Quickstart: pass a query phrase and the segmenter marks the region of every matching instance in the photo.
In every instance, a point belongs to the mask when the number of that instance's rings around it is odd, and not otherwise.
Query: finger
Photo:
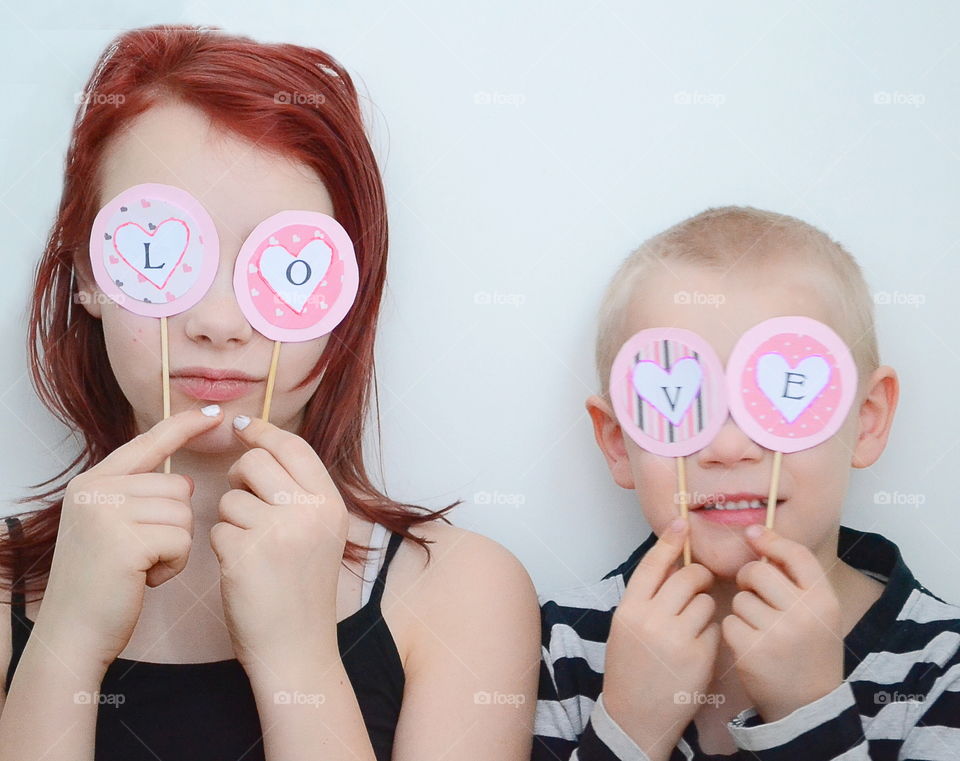
[[[714,599],[709,594],[702,593],[695,595],[679,616],[688,630],[695,637],[699,636],[711,622],[716,606]]]
[[[692,564],[682,568],[667,578],[655,595],[654,599],[657,609],[666,615],[679,615],[684,608],[688,605],[694,596],[712,586],[714,575],[704,566],[700,564]]]
[[[689,530],[687,522],[681,518],[677,518],[666,528],[654,546],[643,555],[635,568],[624,593],[624,598],[633,597],[649,600],[654,596],[668,575],[672,565],[676,563],[682,553],[684,542]]]
[[[122,484],[123,489],[130,497],[152,497],[173,499],[188,503],[192,497],[194,488],[192,480],[185,476],[173,473],[139,473],[116,477],[118,484]]]
[[[737,586],[741,589],[751,591],[771,606],[782,611],[786,611],[796,603],[799,591],[795,584],[780,568],[773,564],[756,561],[751,561],[740,568],[736,577]]]
[[[215,414],[211,416],[195,408],[178,413],[162,420],[145,432],[140,434],[112,452],[99,463],[87,472],[95,472],[101,475],[121,475],[139,473],[148,473],[156,469],[166,459],[192,438],[218,425],[222,418],[221,408],[217,405],[212,405],[203,409],[210,411],[215,410]]]
[[[220,499],[218,511],[220,521],[226,522],[243,529],[252,529],[259,523],[264,516],[264,512],[270,510],[271,505],[265,505],[262,500],[247,491],[234,489],[225,493]]]
[[[193,521],[193,513],[191,508],[182,502],[175,500],[163,498],[138,498],[131,499],[128,515],[133,522],[144,525],[163,525],[180,527],[192,533]]]
[[[146,560],[142,568],[137,569],[147,573],[156,566],[167,567],[173,572],[168,574],[160,573],[169,578],[180,572],[186,565],[192,544],[192,537],[182,529],[178,527],[155,525],[140,525],[134,532],[136,539],[142,543],[145,550]]]
[[[731,609],[736,616],[753,628],[759,630],[765,629],[772,623],[771,619],[777,613],[753,592],[741,591],[733,597]]]
[[[236,460],[228,471],[228,482],[233,489],[247,489],[268,504],[291,504],[290,495],[301,492],[299,485],[268,450],[259,447],[247,451]]]
[[[734,614],[730,614],[725,617],[721,623],[722,638],[735,654],[746,654],[752,645],[755,637],[762,636],[759,632]]]
[[[823,571],[816,559],[807,547],[784,537],[759,524],[753,524],[745,531],[745,535],[757,553],[779,563],[796,584],[804,589],[810,589],[820,581],[823,575]]]
[[[282,429],[260,418],[248,418],[249,422],[244,428],[238,430],[236,419],[234,423],[234,432],[244,443],[251,447],[259,447],[269,451],[298,485],[299,490],[314,494],[325,493],[333,484],[326,469],[314,449],[301,437],[293,433]]]

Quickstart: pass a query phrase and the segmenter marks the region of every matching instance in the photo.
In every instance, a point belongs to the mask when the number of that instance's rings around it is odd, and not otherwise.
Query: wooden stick
[[[772,529],[774,525],[774,520],[777,498],[782,457],[782,452],[776,451],[774,455],[770,485],[768,495],[768,499],[765,524],[768,529]],[[767,562],[768,558],[764,555],[761,559],[762,562]]]
[[[168,331],[167,320],[167,316],[161,316],[161,343],[162,377],[163,413],[163,418],[166,419],[170,416],[170,396],[169,363]],[[164,463],[164,473],[169,474],[171,471],[171,457],[167,456]]]
[[[275,341],[267,383],[262,415],[263,421],[268,421],[272,397],[278,363],[279,354],[281,345],[281,341]]]
[[[684,520],[688,520],[688,497],[686,481],[685,459],[684,455],[677,458],[678,492],[680,496],[680,508],[681,516]],[[684,543],[683,554],[683,565],[688,566],[691,562],[691,551],[689,533]]]

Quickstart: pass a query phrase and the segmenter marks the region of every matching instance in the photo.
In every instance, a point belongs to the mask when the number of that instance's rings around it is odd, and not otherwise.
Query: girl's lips
[[[202,401],[228,401],[242,397],[256,388],[259,382],[235,379],[213,380],[207,378],[191,376],[178,376],[170,379],[178,389],[190,396]]]

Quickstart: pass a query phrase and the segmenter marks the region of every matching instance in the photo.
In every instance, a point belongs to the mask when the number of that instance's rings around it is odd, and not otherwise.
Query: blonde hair
[[[851,350],[862,383],[880,364],[873,314],[873,300],[859,264],[841,245],[819,229],[793,216],[742,206],[727,206],[708,209],[677,224],[645,241],[624,260],[613,277],[601,302],[595,357],[602,394],[607,397],[610,368],[619,348],[628,337],[625,324],[627,308],[639,285],[655,271],[676,262],[727,272],[735,266],[758,268],[785,262],[784,255],[788,251],[793,262],[799,261],[824,274],[825,298],[831,297],[839,318],[833,327]]]

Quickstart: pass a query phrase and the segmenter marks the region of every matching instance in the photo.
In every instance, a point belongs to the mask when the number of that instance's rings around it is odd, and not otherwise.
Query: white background
[[[960,603],[960,523],[952,481],[960,465],[957,395],[960,360],[954,297],[960,281],[960,215],[958,211],[960,12],[953,3],[817,2],[669,3],[600,1],[444,3],[406,1],[385,3],[303,3],[237,11],[236,2],[142,4],[4,2],[1,18],[0,219],[5,237],[0,378],[2,497],[7,513],[21,510],[11,502],[68,461],[63,430],[38,403],[25,374],[25,294],[60,195],[63,158],[79,93],[100,51],[121,29],[161,22],[210,23],[266,41],[290,41],[326,49],[347,65],[362,89],[388,192],[392,259],[378,350],[385,483],[393,497],[437,507],[462,497],[454,522],[498,539],[524,562],[541,593],[598,578],[620,562],[648,533],[634,496],[614,486],[595,444],[582,401],[597,388],[592,362],[596,309],[604,286],[623,257],[647,236],[710,205],[748,204],[797,215],[828,231],[858,258],[879,301],[877,313],[882,359],[898,369],[904,387],[890,445],[877,466],[854,474],[844,523],[893,537],[920,579],[937,594]]]

